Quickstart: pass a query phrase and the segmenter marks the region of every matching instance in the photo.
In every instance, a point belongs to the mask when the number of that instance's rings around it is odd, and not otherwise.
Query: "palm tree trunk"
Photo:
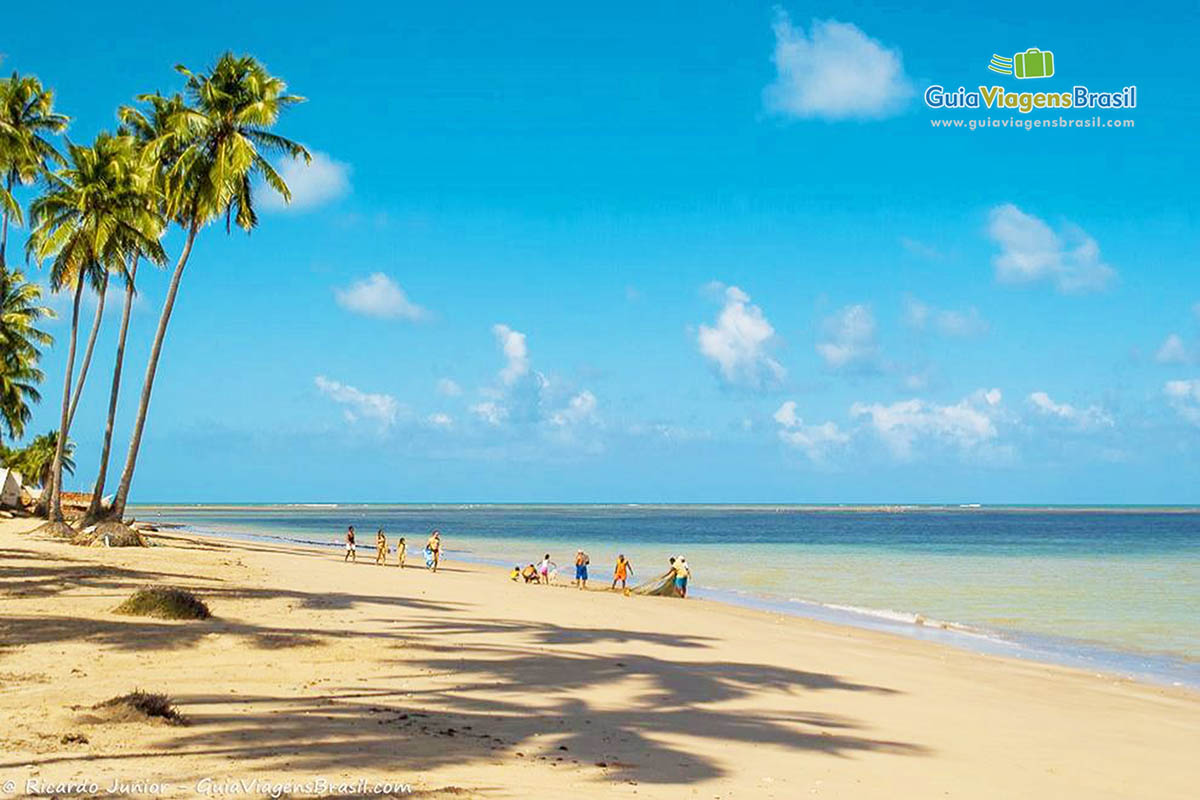
[[[63,433],[64,437],[68,433],[72,425],[88,372],[104,310],[109,275],[105,272],[97,300],[97,307],[77,379],[69,410],[66,429]]]
[[[138,455],[157,367],[163,343],[185,266],[189,258],[198,229],[199,223],[194,219],[189,228],[186,240],[171,279],[149,358],[136,417],[125,464],[112,507],[112,516],[118,520],[123,517]]]
[[[6,272],[6,248],[8,236],[10,213],[7,206],[3,213],[3,220],[0,226],[0,273]],[[13,175],[11,170],[6,177],[6,191],[11,196],[13,181]]]
[[[62,460],[66,439],[64,432],[68,422],[71,393],[71,383],[77,340],[80,301],[84,286],[84,277],[81,273],[78,277],[73,306],[71,330],[64,380],[63,398],[59,431],[51,473],[51,498],[49,512],[50,521],[64,521],[61,506],[61,476]]]
[[[108,412],[102,446],[99,469],[91,500],[85,516],[84,527],[96,520],[103,514],[103,497],[120,388],[124,351],[134,295],[134,289],[139,260],[135,254],[132,262],[126,286],[126,293],[118,339]]]

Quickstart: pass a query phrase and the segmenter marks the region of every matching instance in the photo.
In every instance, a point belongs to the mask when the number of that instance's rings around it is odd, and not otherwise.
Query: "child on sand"
[[[518,581],[521,576],[521,569],[518,564],[514,566],[510,574],[510,580],[514,582]]]
[[[375,563],[378,565],[386,565],[387,548],[386,537],[382,528],[377,530],[376,545],[376,551]]]
[[[526,584],[531,583],[539,583],[539,577],[537,569],[533,564],[530,564],[524,568],[521,573]]]
[[[346,549],[344,561],[356,561],[355,530],[353,526],[349,526],[347,531],[345,540],[346,544]]]
[[[619,553],[614,572],[614,577],[611,588],[614,589],[619,581],[623,590],[627,588],[626,585],[627,578],[632,576],[633,572],[631,564],[623,554]]]
[[[401,569],[405,566],[406,554],[406,542],[405,537],[400,537],[397,544],[398,565]]]
[[[590,562],[590,557],[582,550],[578,550],[576,555],[575,564],[575,582],[581,590],[586,589],[586,585],[588,578],[588,566]]]
[[[550,577],[551,571],[557,569],[557,565],[550,560],[550,556],[547,552],[539,565],[538,570],[542,583],[546,585],[550,584]]]

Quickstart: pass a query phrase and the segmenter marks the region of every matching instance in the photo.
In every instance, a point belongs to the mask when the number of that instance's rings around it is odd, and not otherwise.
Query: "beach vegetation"
[[[165,619],[182,619],[193,620],[210,618],[212,614],[206,603],[187,590],[169,587],[149,587],[138,590],[114,609],[114,613],[136,616],[147,616]]]
[[[27,280],[22,272],[0,269],[0,433],[12,440],[21,439],[32,416],[31,406],[40,401],[41,396],[37,386],[45,377],[39,366],[43,348],[53,343],[51,336],[40,328],[40,321],[54,317],[52,311],[42,304],[42,291],[40,286]]]
[[[161,720],[170,724],[181,725],[186,724],[186,720],[175,707],[169,696],[161,693],[150,693],[140,690],[136,690],[127,694],[108,699],[93,706],[94,710],[105,712],[106,716],[115,721]]]

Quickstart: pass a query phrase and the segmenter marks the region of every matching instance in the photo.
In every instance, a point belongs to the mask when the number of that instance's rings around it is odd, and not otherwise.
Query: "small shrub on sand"
[[[109,699],[93,706],[94,710],[103,712],[105,716],[114,721],[132,721],[146,719],[161,719],[171,724],[186,725],[186,720],[176,709],[167,695],[159,693],[149,693],[139,690],[127,694]]]
[[[114,613],[142,616],[149,616],[166,619],[206,619],[212,616],[207,604],[186,590],[166,587],[151,587],[137,591],[114,609]]]

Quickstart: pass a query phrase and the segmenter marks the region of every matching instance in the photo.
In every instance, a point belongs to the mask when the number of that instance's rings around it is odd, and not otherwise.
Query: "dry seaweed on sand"
[[[143,547],[148,545],[147,540],[140,532],[121,522],[109,521],[88,528],[79,533],[73,540],[75,544],[87,546],[130,547]]]
[[[77,536],[78,532],[65,522],[53,521],[55,522],[47,522],[33,529],[30,533],[42,535],[60,539],[74,540]]]
[[[160,693],[149,693],[139,689],[127,694],[111,698],[93,706],[93,710],[103,712],[103,715],[113,721],[162,720],[170,724],[181,725],[186,724],[186,720],[176,709],[167,695]]]
[[[205,602],[187,590],[168,587],[149,587],[138,590],[114,609],[114,613],[139,616],[150,616],[165,619],[207,619],[213,615]]]

